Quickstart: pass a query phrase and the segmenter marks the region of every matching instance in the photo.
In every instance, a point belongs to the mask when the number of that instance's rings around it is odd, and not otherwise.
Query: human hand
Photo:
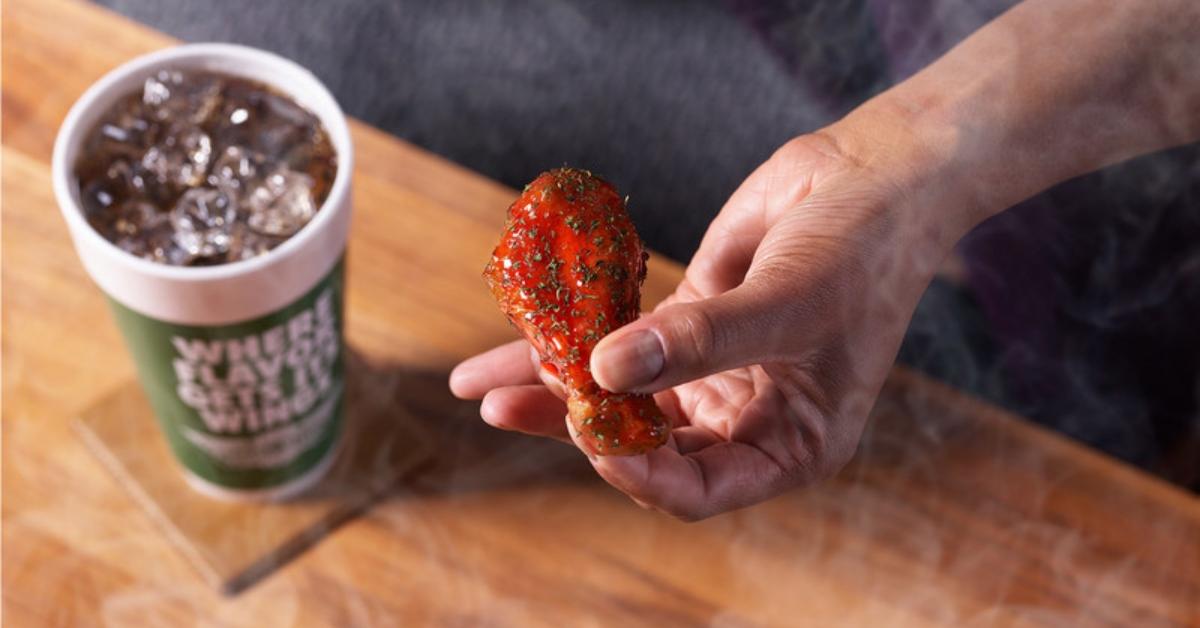
[[[592,354],[591,370],[598,383],[614,392],[650,392],[675,425],[668,445],[642,456],[592,458],[597,473],[639,503],[690,521],[762,501],[785,490],[831,476],[853,456],[869,411],[892,362],[916,302],[955,238],[911,190],[920,179],[918,151],[898,151],[865,139],[879,130],[879,115],[790,141],[748,178],[714,220],[677,291],[651,313],[603,338]],[[548,377],[525,341],[516,341],[465,361],[451,374],[451,389],[461,398],[482,399],[481,416],[492,426],[563,439],[570,439],[560,385]]]
[[[1055,183],[1138,154],[1193,141],[1200,136],[1200,80],[1186,70],[1195,57],[1197,5],[1189,0],[1173,0],[1148,7],[1100,2],[1066,3],[1036,0],[1024,2],[962,42],[941,59],[823,131],[790,141],[745,181],[712,224],[676,293],[650,314],[608,335],[593,351],[590,366],[596,381],[610,390],[651,392],[676,425],[668,445],[642,457],[602,457],[592,461],[601,476],[642,504],[690,520],[754,503],[834,473],[850,458],[920,294],[955,241],[980,220]],[[458,396],[483,399],[482,418],[498,427],[567,439],[564,405],[553,392],[557,382],[539,385],[540,370],[521,341],[467,360],[451,375],[451,387]]]

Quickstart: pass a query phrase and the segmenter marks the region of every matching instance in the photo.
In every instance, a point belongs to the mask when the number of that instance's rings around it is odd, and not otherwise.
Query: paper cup
[[[353,152],[346,120],[334,98],[311,73],[289,60],[260,50],[227,44],[196,44],[176,47],[142,56],[113,70],[89,89],[72,108],[60,129],[54,148],[52,172],[55,195],[84,268],[104,292],[135,361],[142,386],[188,482],[203,494],[227,499],[281,499],[301,491],[319,479],[332,462],[342,429],[344,256],[351,210],[350,185]],[[315,113],[329,134],[337,156],[337,173],[326,201],[308,224],[272,251],[249,260],[208,267],[175,267],[144,260],[120,250],[91,228],[84,216],[73,169],[84,137],[117,98],[139,88],[145,78],[164,68],[205,70],[248,78],[270,85]]]

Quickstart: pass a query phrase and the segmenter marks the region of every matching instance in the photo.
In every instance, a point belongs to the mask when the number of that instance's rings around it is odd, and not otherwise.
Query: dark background
[[[708,0],[696,1],[570,0],[335,2],[316,0],[100,0],[102,4],[186,41],[234,41],[274,51],[313,69],[351,115],[518,189],[540,171],[566,163],[599,172],[629,194],[638,229],[651,247],[685,263],[690,258],[708,223],[741,180],[785,140],[831,122],[873,94],[914,72],[1013,3],[1008,0]],[[1135,160],[1059,186],[982,225],[959,247],[968,269],[966,285],[936,280],[915,314],[900,359],[1098,448],[1184,484],[1200,486],[1200,151],[1193,146]]]
[[[230,41],[273,50],[310,68],[334,93],[347,113],[518,189],[543,170],[565,163],[590,169],[614,181],[630,198],[642,234],[653,248],[686,262],[712,216],[744,177],[785,140],[831,119],[828,113],[816,110],[782,62],[723,5],[711,2],[563,1],[368,1],[219,0],[104,0],[102,4],[187,41]]]

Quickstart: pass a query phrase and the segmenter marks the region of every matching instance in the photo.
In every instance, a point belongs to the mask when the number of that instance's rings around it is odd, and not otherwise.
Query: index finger
[[[449,382],[451,390],[457,397],[465,399],[481,399],[491,390],[502,387],[535,384],[541,382],[532,361],[530,345],[524,340],[516,340],[467,359],[454,368],[450,375]]]

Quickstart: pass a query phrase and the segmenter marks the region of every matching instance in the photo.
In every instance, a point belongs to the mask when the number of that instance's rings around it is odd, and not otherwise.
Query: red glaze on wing
[[[612,185],[584,170],[562,168],[539,175],[509,208],[504,232],[483,275],[506,317],[536,349],[545,368],[560,378],[568,392],[568,417],[584,448],[595,455],[632,455],[652,450],[667,441],[669,424],[650,396],[607,392],[596,384],[589,370],[590,355],[596,343],[608,333],[637,318],[647,256],[621,198]]]

